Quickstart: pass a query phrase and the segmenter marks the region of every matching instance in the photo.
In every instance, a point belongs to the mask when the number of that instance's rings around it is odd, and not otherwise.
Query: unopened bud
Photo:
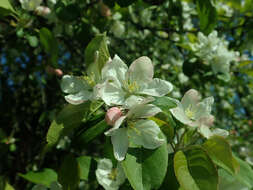
[[[122,114],[121,110],[117,107],[113,107],[108,110],[107,111],[105,118],[106,121],[108,125],[109,125],[113,126],[116,121],[120,118]]]
[[[63,75],[63,73],[61,69],[55,69],[54,71],[56,76],[60,76],[59,77]]]
[[[50,8],[44,6],[40,6],[38,7],[37,7],[35,11],[37,14],[38,15],[42,16],[46,16],[51,13],[51,12]]]

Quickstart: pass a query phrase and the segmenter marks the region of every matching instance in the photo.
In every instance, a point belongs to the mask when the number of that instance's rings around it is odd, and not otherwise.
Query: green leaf
[[[27,39],[31,47],[37,47],[38,45],[38,38],[35,36],[28,36]]]
[[[58,180],[61,185],[62,185],[63,189],[64,190],[73,190],[77,188],[79,184],[80,178],[80,167],[77,161],[73,155],[69,154],[64,159],[61,165],[58,175]]]
[[[99,135],[103,133],[105,130],[109,128],[109,127],[106,122],[107,121],[103,120],[99,122],[95,125],[83,132],[78,138],[75,143],[76,143],[80,146],[87,144],[89,142]]]
[[[6,177],[0,176],[0,189],[3,190],[14,190],[14,188],[9,184],[5,178]]]
[[[52,183],[51,182],[50,189],[51,190],[62,190],[62,188],[60,184],[56,181]]]
[[[176,175],[177,178],[182,189],[187,190],[217,190],[218,186],[218,173],[215,166],[212,161],[204,150],[199,146],[193,146],[183,153],[182,151],[177,152],[174,158],[174,167]]]
[[[11,13],[15,13],[15,11],[9,1],[10,0],[1,0],[0,3],[0,17],[3,16],[9,15]]]
[[[156,100],[152,102],[152,104],[158,107],[162,110],[166,112],[167,112],[172,108],[178,107],[177,106],[177,105],[174,99],[169,97],[164,96],[162,97],[158,97],[155,99]]]
[[[46,187],[50,187],[50,184],[55,181],[57,181],[57,174],[54,170],[47,168],[46,168],[39,172],[33,172],[31,171],[25,174],[19,174],[20,176],[29,181],[36,184],[45,185]]]
[[[242,183],[243,184],[250,188],[253,188],[253,171],[251,167],[250,167],[248,163],[235,156],[234,156],[236,160],[239,164],[240,165],[240,169],[238,173],[235,175],[234,175],[236,179]]]
[[[217,21],[217,13],[215,8],[212,4],[210,0],[195,0],[195,1],[197,8],[198,15],[200,23],[200,29],[203,33],[207,35],[215,28]]]
[[[88,156],[80,156],[82,157],[78,157],[77,160],[79,164],[80,168],[80,179],[84,180],[88,180],[90,170],[92,158]]]
[[[88,45],[85,51],[85,61],[88,68],[87,72],[89,76],[94,77],[96,82],[100,81],[101,71],[103,67],[109,59],[110,57],[109,51],[107,45],[106,39],[106,35],[104,34],[99,34],[101,35],[97,35]]]
[[[149,118],[149,119],[154,121],[160,128],[163,133],[164,133],[167,138],[167,139],[170,143],[173,139],[174,135],[174,128],[166,122],[162,120],[159,117],[160,114],[157,115],[157,116]]]
[[[43,185],[36,185],[31,189],[34,190],[47,190],[47,187]]]
[[[207,152],[210,157],[214,162],[214,163],[230,172],[231,173],[235,173],[237,172],[239,168],[236,168],[235,162],[233,158],[231,148],[227,141],[222,137],[218,136],[214,136],[210,138],[203,144],[203,147]]]
[[[51,124],[47,134],[47,142],[49,147],[56,145],[59,140],[62,136],[67,135],[73,130],[79,126],[85,118],[89,109],[89,102],[88,102],[78,105],[73,105],[69,104],[65,107],[63,109],[53,121]]]
[[[238,67],[243,67],[253,63],[253,61],[251,60],[243,60],[245,61],[240,61]]]
[[[182,151],[179,151],[175,154],[174,159],[174,168],[175,174],[179,183],[184,190],[200,190],[190,173],[189,168],[188,170],[188,165],[186,157]]]
[[[169,186],[171,190],[179,190],[179,184],[175,175],[174,168],[174,164],[173,157],[174,159],[174,154],[169,154],[168,163],[168,167],[165,179],[164,180],[162,185],[159,190],[163,190],[168,189]]]
[[[51,61],[54,66],[57,66],[58,56],[58,43],[55,37],[52,32],[48,29],[47,28],[43,28],[41,29],[40,30],[40,41],[43,47],[48,54],[50,54]]]
[[[222,190],[249,190],[249,188],[245,185],[241,183],[236,178],[236,177],[232,175],[225,170],[223,169],[219,169],[218,174],[219,172],[219,189]]]
[[[154,150],[149,150],[141,148],[129,148],[128,152],[124,161],[122,162],[122,166],[127,177],[133,189],[138,190],[143,190],[158,189],[161,185],[166,174],[168,162],[168,155],[167,146],[165,142],[163,145],[158,148]]]

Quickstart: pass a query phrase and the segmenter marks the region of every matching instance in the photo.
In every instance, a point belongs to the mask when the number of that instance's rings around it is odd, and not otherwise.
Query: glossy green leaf
[[[203,144],[203,147],[207,152],[210,157],[214,162],[214,163],[232,173],[236,173],[237,172],[239,168],[235,168],[234,160],[232,154],[231,148],[227,141],[222,137],[218,136],[214,136],[210,138]]]
[[[106,35],[104,34],[99,34],[101,35],[97,35],[88,45],[85,51],[85,62],[88,67],[88,68],[87,72],[89,76],[94,77],[97,82],[100,80],[101,71],[103,67],[109,59],[110,57],[109,51],[107,46]]]
[[[47,190],[47,187],[43,185],[36,185],[31,189],[34,190]]]
[[[215,166],[212,161],[203,149],[199,146],[193,146],[187,150],[183,153],[182,151],[177,152],[174,158],[174,167],[177,178],[179,182],[179,183],[184,190],[217,190],[218,188],[218,173]]]
[[[76,143],[80,146],[84,145],[88,143],[94,139],[96,137],[102,134],[103,134],[104,131],[109,128],[109,127],[106,122],[107,121],[103,120],[99,122],[95,125],[91,127],[85,131],[76,139],[75,143]]]
[[[46,53],[50,54],[51,61],[53,65],[57,66],[58,56],[58,43],[55,37],[51,31],[49,29],[45,28],[41,28],[39,33],[40,37],[40,42],[42,45]]]
[[[82,157],[78,157],[77,160],[79,164],[80,168],[80,179],[84,180],[88,180],[90,170],[92,158],[88,156],[80,156]]]
[[[141,148],[129,148],[128,152],[125,159],[122,163],[123,168],[126,175],[133,189],[138,190],[145,190],[158,189],[161,185],[165,176],[167,171],[168,159],[168,155],[167,146],[165,142],[163,145],[158,148],[154,150],[149,150]]]
[[[63,109],[58,115],[56,118],[51,124],[47,134],[47,138],[48,146],[52,146],[56,145],[56,144],[62,136],[69,134],[72,130],[79,126],[85,118],[89,109],[89,102],[88,102],[78,105],[72,105],[70,104],[63,108]]]
[[[200,23],[200,28],[203,33],[207,35],[214,29],[217,23],[217,13],[215,7],[212,5],[211,0],[195,0],[195,1],[197,8],[198,15]]]
[[[160,114],[157,115],[157,116],[149,118],[149,119],[154,121],[159,126],[161,130],[165,135],[167,138],[167,139],[169,142],[173,140],[174,134],[174,128],[166,122],[162,120],[159,116]]]
[[[15,13],[15,11],[12,6],[10,2],[8,1],[10,0],[1,0],[0,3],[0,17],[3,16],[9,15],[11,13]]]
[[[156,100],[152,102],[152,104],[157,106],[158,107],[162,110],[166,112],[170,111],[169,110],[169,109],[177,107],[177,105],[174,99],[173,99],[169,97],[164,96],[162,97],[158,97],[155,99]]]
[[[19,174],[20,176],[29,181],[33,183],[37,184],[46,185],[44,186],[49,187],[52,182],[57,181],[57,174],[54,170],[47,168],[46,168],[41,171],[37,172],[35,172],[31,171],[25,174]]]
[[[222,190],[250,190],[247,186],[239,182],[237,178],[236,180],[236,177],[232,175],[225,170],[223,169],[219,169],[218,174],[219,172],[219,189]]]
[[[64,190],[73,190],[78,187],[80,179],[80,168],[79,164],[74,156],[70,154],[65,157],[61,165],[58,175],[58,180],[61,185],[62,185],[63,189]]]
[[[234,175],[238,181],[239,181],[243,184],[250,188],[253,188],[253,170],[248,163],[239,158],[235,156],[234,156],[237,162],[239,163],[240,167],[239,172],[235,175]]]
[[[200,190],[190,173],[188,166],[187,160],[186,157],[182,151],[179,151],[175,154],[174,159],[174,168],[175,174],[179,183],[184,190]]]

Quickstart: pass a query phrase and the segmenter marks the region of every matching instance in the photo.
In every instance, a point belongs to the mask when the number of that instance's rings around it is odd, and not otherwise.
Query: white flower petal
[[[204,125],[203,125],[198,128],[198,132],[206,138],[208,138],[206,139],[210,138],[213,134],[209,127]]]
[[[209,116],[211,112],[213,101],[214,103],[214,99],[213,97],[209,97],[207,98],[206,98],[202,101],[196,105],[196,112],[194,116],[194,117],[197,121],[199,118]]]
[[[117,105],[123,105],[125,101],[125,98],[126,94],[116,83],[112,82],[111,83],[109,79],[108,81],[106,81],[104,85],[100,88],[99,93],[101,97],[101,98],[106,104],[110,106]]]
[[[61,81],[61,88],[64,93],[68,93],[72,94],[80,92],[81,90],[90,89],[91,87],[87,84],[85,80],[84,80],[79,77],[72,76],[68,75],[64,75]]]
[[[137,84],[141,84],[151,82],[153,77],[154,68],[153,67],[152,62],[148,57],[144,56],[135,60],[130,66],[128,72],[128,78],[130,81],[131,82],[137,82]]]
[[[98,164],[96,172],[96,176],[98,183],[104,187],[104,188],[109,190],[111,183],[112,185],[112,181],[113,180],[109,179],[109,174],[111,173],[113,166],[111,160],[107,159],[102,159],[98,161]]]
[[[160,112],[161,112],[163,111],[159,108],[151,104],[140,104],[135,106],[130,109],[127,115],[130,118],[147,118],[155,115]]]
[[[149,149],[153,149],[157,148],[162,145],[165,141],[164,139],[159,137],[159,135],[161,132],[159,127],[154,121],[148,120],[140,120],[136,122],[134,126],[128,128],[128,133],[130,141],[132,141],[134,144],[143,146],[145,148]]]
[[[137,104],[141,104],[144,100],[145,101],[146,98],[141,96],[132,95],[126,99],[124,104],[124,108],[129,109]]]
[[[189,124],[193,122],[186,116],[184,109],[182,105],[179,101],[176,100],[175,102],[176,102],[178,106],[175,108],[170,109],[170,111],[174,117],[182,123],[185,124]]]
[[[196,106],[197,103],[201,100],[201,96],[200,96],[199,92],[194,89],[191,89],[187,91],[184,95],[181,101],[181,103],[185,111],[188,107],[189,109],[189,106]]]
[[[223,129],[217,128],[216,128],[212,131],[213,135],[223,136],[221,137],[227,137],[229,134],[229,132]]]
[[[163,96],[167,94],[172,91],[173,87],[173,86],[170,82],[156,78],[149,83],[147,85],[146,83],[144,87],[137,93],[144,94],[159,97]]]
[[[42,2],[44,0],[20,0],[21,5],[23,9],[30,11],[32,11],[36,9]]]
[[[117,130],[121,125],[124,121],[126,117],[127,116],[121,116],[115,123],[113,127],[113,128],[110,129],[104,133],[104,134],[108,136],[112,136],[113,132]]]
[[[120,161],[124,160],[126,153],[127,153],[128,145],[129,144],[128,141],[127,129],[125,128],[120,128],[116,130],[115,130],[111,137],[111,139],[113,147],[114,155],[117,160]]]
[[[65,96],[65,100],[71,104],[76,105],[80,104],[86,101],[91,99],[93,94],[92,92],[85,90],[83,90],[81,91],[76,94],[72,94]]]
[[[102,80],[105,80],[109,78],[114,78],[119,83],[118,85],[122,86],[122,85],[126,79],[126,75],[128,68],[126,64],[125,64],[116,54],[112,60],[106,63],[102,70]]]
[[[209,127],[213,125],[214,120],[214,116],[212,115],[209,115],[202,117],[197,120],[198,121],[192,122],[196,125],[194,126],[200,126],[204,125]]]

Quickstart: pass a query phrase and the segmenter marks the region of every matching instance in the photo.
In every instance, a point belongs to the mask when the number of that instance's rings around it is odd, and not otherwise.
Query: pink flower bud
[[[108,110],[107,111],[105,118],[106,121],[108,125],[109,125],[113,126],[116,121],[120,118],[122,114],[121,110],[117,107],[113,107]]]
[[[58,75],[59,77],[63,75],[63,73],[61,69],[55,69],[54,71],[57,77]]]

